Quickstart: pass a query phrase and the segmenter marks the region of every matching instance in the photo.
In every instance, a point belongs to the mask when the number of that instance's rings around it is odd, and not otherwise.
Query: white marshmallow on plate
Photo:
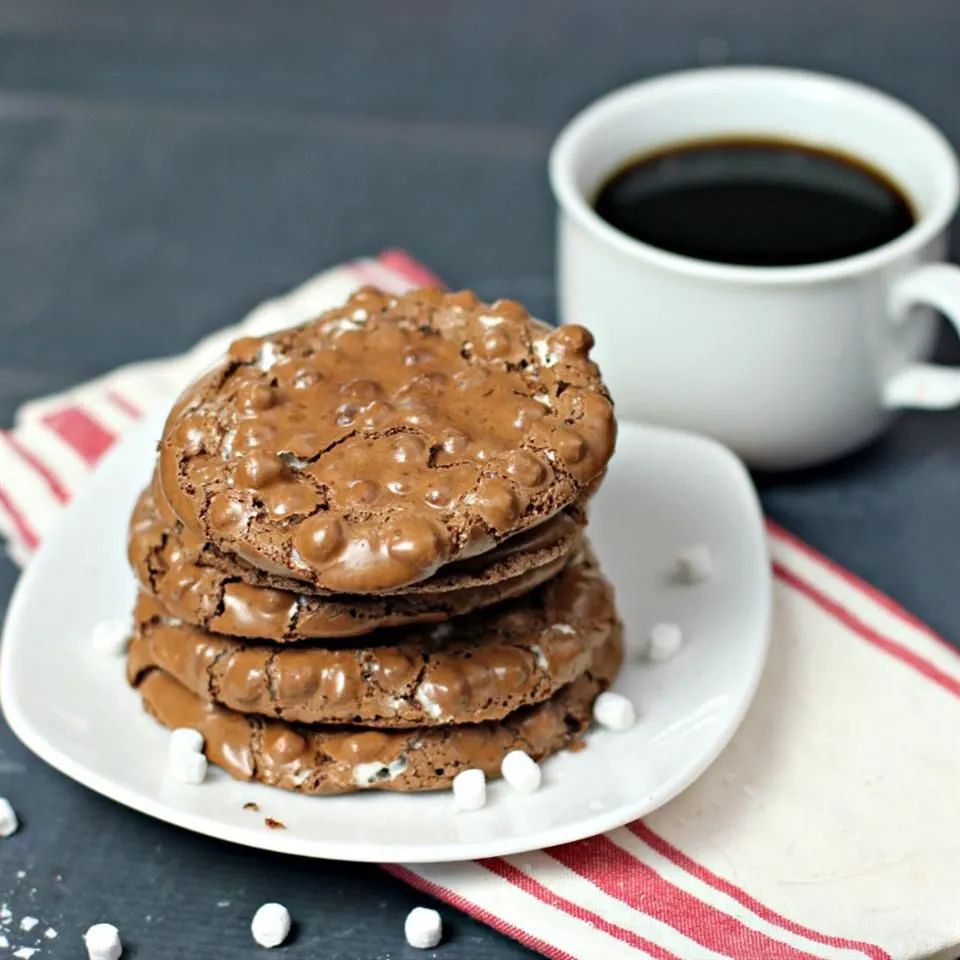
[[[205,779],[208,765],[206,757],[201,753],[193,751],[180,751],[172,751],[168,757],[167,770],[171,777],[184,784],[197,785],[202,783]]]
[[[522,794],[530,794],[538,790],[541,784],[542,774],[540,766],[525,752],[521,750],[515,750],[508,753],[504,758],[501,764],[501,774],[508,784],[516,791]]]
[[[636,722],[636,711],[631,701],[620,694],[610,691],[604,691],[595,700],[593,708],[593,716],[595,721],[603,727],[617,731],[624,731],[634,726]]]
[[[91,638],[91,645],[98,654],[107,657],[120,657],[126,652],[130,633],[130,625],[125,621],[113,618],[100,621],[93,628]]]
[[[251,923],[251,931],[253,938],[257,944],[266,948],[275,948],[284,942],[289,934],[291,926],[291,920],[289,912],[286,907],[279,903],[269,902],[260,906],[253,916]]]
[[[459,772],[454,778],[452,787],[453,791],[455,808],[459,811],[473,811],[483,808],[486,803],[486,781],[484,772],[479,769],[470,769]]]
[[[683,644],[683,634],[681,629],[677,624],[669,622],[656,623],[651,629],[646,652],[647,659],[656,662],[663,662],[675,656]]]
[[[405,921],[404,930],[407,942],[410,946],[420,949],[431,949],[437,946],[442,938],[442,920],[437,910],[421,907],[416,907],[408,915]]]
[[[0,837],[5,838],[10,836],[17,831],[19,824],[16,813],[9,801],[4,797],[0,797]]]
[[[202,752],[204,745],[204,737],[199,731],[192,728],[183,727],[173,730],[170,736],[168,751],[169,756],[178,752],[191,753],[197,753]]]
[[[712,552],[706,544],[700,543],[688,547],[681,551],[675,559],[673,569],[674,579],[684,584],[694,584],[702,582],[710,578],[714,568]]]
[[[118,930],[114,925],[107,923],[99,923],[90,927],[83,936],[89,960],[118,960],[122,953],[122,945]]]

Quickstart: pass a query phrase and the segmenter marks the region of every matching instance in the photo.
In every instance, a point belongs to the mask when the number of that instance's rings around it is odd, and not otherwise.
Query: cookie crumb
[[[258,812],[260,809],[258,804],[251,801],[249,801],[243,804],[243,809],[251,811]]]
[[[585,739],[579,739],[571,742],[566,749],[573,753],[578,753],[586,749],[587,743]]]
[[[267,827],[274,830],[279,829],[286,829],[285,825],[282,821],[275,819],[271,817],[266,817],[264,821]]]
[[[47,927],[44,932],[43,935],[45,939],[50,940],[57,938],[58,934],[58,931],[51,927]]]
[[[35,917],[30,916],[24,916],[20,922],[20,929],[26,932],[30,931],[39,924],[40,921]]]
[[[13,956],[19,960],[30,960],[37,953],[39,948],[23,946],[14,951]]]

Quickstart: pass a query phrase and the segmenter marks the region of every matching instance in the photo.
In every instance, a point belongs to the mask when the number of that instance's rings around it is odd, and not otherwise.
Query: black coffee
[[[612,174],[598,192],[594,207],[603,220],[635,239],[672,252],[704,260],[743,265],[766,266],[800,265],[834,260],[873,249],[901,235],[915,223],[908,199],[890,180],[854,158],[788,142],[771,140],[727,139],[678,146],[638,158]]]

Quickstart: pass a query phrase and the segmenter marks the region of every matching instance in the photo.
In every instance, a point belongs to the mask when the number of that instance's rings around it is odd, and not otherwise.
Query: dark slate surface
[[[911,101],[960,143],[955,87],[960,7],[940,0],[772,2],[691,0],[673,4],[600,0],[578,5],[528,1],[296,3],[6,1],[0,10],[0,421],[8,423],[18,403],[132,360],[177,351],[327,263],[389,246],[405,246],[454,284],[527,300],[541,315],[552,316],[552,209],[543,166],[550,141],[569,114],[612,86],[662,71],[705,63],[775,63],[833,71],[877,85]],[[235,959],[259,955],[246,930],[257,904],[272,898],[288,904],[298,923],[296,938],[280,955],[337,959],[422,957],[402,944],[406,910],[425,899],[373,868],[265,855],[186,834],[109,803],[40,764],[0,724],[0,789],[22,813],[23,830],[0,844],[0,900],[55,927],[60,933],[37,957],[77,957],[82,929],[106,918],[121,926],[130,957]],[[837,466],[804,475],[759,479],[771,516],[894,596],[956,643],[960,638],[956,593],[960,414],[906,415],[883,442]],[[524,948],[446,909],[450,937],[438,957],[505,958],[529,955]],[[0,562],[0,597],[8,598],[17,570]],[[960,360],[955,337],[945,334],[941,356]]]

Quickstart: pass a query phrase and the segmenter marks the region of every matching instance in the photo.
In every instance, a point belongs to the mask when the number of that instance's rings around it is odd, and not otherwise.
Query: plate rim
[[[12,680],[10,640],[33,593],[33,582],[40,577],[37,557],[55,548],[55,539],[48,537],[22,572],[11,595],[0,639],[0,707],[13,733],[38,758],[86,788],[135,811],[192,832],[256,849],[313,858],[376,863],[429,863],[456,862],[495,856],[507,856],[580,840],[613,830],[663,807],[696,781],[719,757],[740,726],[755,697],[766,663],[772,635],[772,573],[761,505],[747,468],[731,450],[711,438],[685,431],[622,420],[620,431],[637,431],[688,444],[728,463],[748,497],[751,540],[755,541],[764,588],[761,603],[761,638],[742,697],[721,731],[695,761],[659,785],[653,805],[641,798],[628,816],[621,805],[608,811],[593,812],[580,819],[529,835],[507,836],[495,840],[459,841],[425,851],[421,844],[391,846],[387,860],[379,843],[310,839],[282,831],[255,833],[248,828],[217,822],[207,815],[185,811],[166,801],[146,795],[73,759],[66,751],[48,741],[25,712]],[[110,468],[110,461],[122,455],[124,447],[160,419],[151,414],[115,446],[97,467],[97,472]],[[86,492],[83,488],[63,513],[85,509]]]

